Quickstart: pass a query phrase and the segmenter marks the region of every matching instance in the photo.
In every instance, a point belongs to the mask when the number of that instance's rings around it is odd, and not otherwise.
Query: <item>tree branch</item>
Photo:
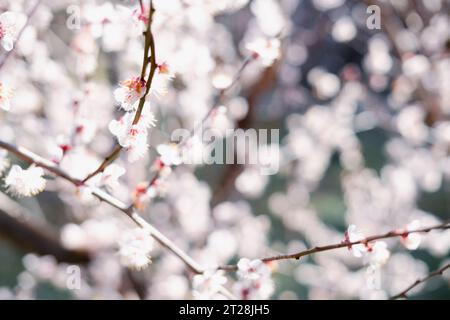
[[[416,281],[403,291],[398,294],[393,296],[389,299],[394,300],[401,298],[408,298],[408,292],[410,291],[417,286],[437,276],[442,276],[446,270],[450,268],[450,263],[448,264],[447,264],[443,267],[429,274],[425,277],[421,279],[417,279]]]
[[[445,223],[429,227],[419,229],[411,231],[399,230],[391,231],[384,234],[371,236],[358,241],[350,242],[343,242],[335,244],[323,246],[319,246],[302,251],[297,253],[285,255],[281,255],[260,259],[264,262],[269,262],[281,260],[286,260],[293,259],[298,260],[302,257],[310,255],[321,252],[333,250],[346,247],[350,249],[353,245],[362,244],[366,245],[371,242],[382,239],[407,236],[408,234],[419,233],[427,233],[433,230],[445,230],[450,229],[450,221],[445,222]],[[226,271],[237,271],[237,265],[226,265],[218,268]]]
[[[198,274],[203,273],[203,268],[195,261],[175,244],[152,225],[144,220],[134,209],[100,189],[95,187],[90,187],[92,194],[103,202],[105,202],[121,211],[134,221],[138,226],[148,231],[154,239],[182,260],[193,272]],[[0,140],[0,148],[7,150],[21,159],[29,163],[43,168],[57,176],[62,178],[76,186],[80,186],[80,181],[71,177],[66,173],[60,169],[52,162],[41,157],[22,147],[18,147]]]

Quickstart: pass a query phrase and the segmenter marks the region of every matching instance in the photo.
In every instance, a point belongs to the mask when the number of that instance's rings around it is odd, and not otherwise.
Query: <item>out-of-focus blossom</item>
[[[261,38],[257,38],[257,39],[247,44],[246,47],[252,53],[255,58],[260,60],[264,66],[268,66],[272,65],[275,60],[279,58],[280,54],[280,49],[281,43],[277,38],[269,39],[269,40]]]
[[[235,184],[238,191],[251,198],[255,198],[262,195],[268,182],[268,175],[262,175],[257,168],[247,168],[240,174],[236,180]]]
[[[45,189],[46,184],[46,180],[43,178],[44,172],[42,168],[32,165],[27,169],[22,169],[19,165],[14,165],[9,172],[5,179],[5,185],[9,193],[13,194],[15,196],[33,196],[41,192]]]
[[[411,250],[415,250],[419,247],[422,240],[422,235],[419,233],[409,233],[409,232],[417,230],[421,228],[421,224],[419,220],[414,220],[406,226],[405,233],[402,237],[401,239],[402,244],[408,249]]]
[[[20,29],[22,24],[24,23],[26,18],[21,14],[16,13],[7,11],[1,14],[0,17],[0,43],[6,51],[10,51],[13,49],[15,40]]]
[[[237,272],[239,279],[235,286],[235,293],[242,299],[268,299],[273,292],[273,282],[271,278],[271,271],[267,264],[259,260],[251,260],[244,258],[238,262],[238,272]]]
[[[354,225],[350,225],[345,233],[345,238],[344,242],[346,243],[350,243],[360,241],[366,238],[365,237],[365,236],[361,233],[357,231],[357,227]],[[365,244],[360,243],[360,244],[349,245],[349,251],[350,249],[355,257],[360,257],[364,256],[362,255],[367,252],[367,248]]]
[[[255,16],[258,27],[265,35],[270,37],[274,37],[282,33],[287,24],[287,20],[284,14],[283,9],[290,11],[285,7],[289,7],[289,5],[285,6],[281,5],[279,1],[275,0],[253,0],[250,5],[251,10]],[[270,19],[270,23],[266,22]]]
[[[335,75],[324,70],[318,67],[316,67],[309,72],[307,77],[308,81],[313,87],[317,96],[321,99],[329,99],[335,96],[339,91],[341,85],[339,78]]]
[[[397,125],[400,133],[407,139],[414,143],[419,144],[424,142],[428,137],[428,128],[423,121],[426,115],[425,112],[421,106],[408,106],[402,109],[397,119]]]
[[[138,228],[127,232],[119,242],[119,254],[121,262],[123,265],[133,269],[141,270],[148,266],[151,262],[151,258],[150,253],[153,249],[154,245],[154,242],[148,231]]]
[[[169,73],[165,73],[169,70],[164,67],[162,70],[158,68],[159,72],[156,72],[153,78],[152,83],[150,89],[150,94],[153,96],[157,98],[161,98],[167,95],[168,91],[168,87],[170,82],[173,78],[173,74]]]
[[[330,10],[338,7],[342,5],[345,1],[346,0],[313,0],[313,3],[316,8],[323,11],[328,10]]]
[[[179,151],[178,147],[174,144],[163,144],[157,146],[157,151],[160,155],[160,161],[166,166],[176,166],[181,164],[182,162],[182,158]]]
[[[172,79],[174,78],[174,74],[172,69],[168,62],[167,63],[166,61],[159,64],[158,64],[157,68],[159,73],[165,75],[170,79]]]
[[[61,240],[64,246],[69,249],[80,250],[85,250],[95,252],[104,249],[111,249],[117,242],[120,230],[114,220],[106,219],[101,220],[93,219],[87,219],[79,225],[78,224],[70,223],[66,224],[62,229],[61,236]]]
[[[125,175],[126,169],[121,166],[113,163],[107,167],[106,168],[101,175],[101,185],[102,185],[109,189],[114,189],[118,187],[119,185],[119,179],[124,173]]]
[[[356,36],[357,32],[357,31],[356,27],[351,18],[347,17],[343,17],[336,21],[336,22],[333,27],[332,31],[332,35],[335,40],[339,42],[346,42],[350,41]]]
[[[271,278],[271,271],[267,264],[260,260],[252,260],[245,258],[241,258],[238,263],[238,269],[237,274],[239,279],[234,288],[234,293],[241,299],[247,300],[262,299],[267,299],[272,295],[274,288],[273,281]]]
[[[10,100],[12,96],[12,89],[11,89],[0,82],[0,108],[6,111],[9,111],[10,109]]]
[[[114,96],[117,102],[119,102],[122,108],[126,111],[131,111],[135,110],[135,104],[138,100],[144,96],[146,89],[146,81],[139,77],[134,77],[124,81],[120,83],[120,87],[114,91]]]
[[[249,0],[225,0],[221,1],[205,1],[208,7],[212,14],[217,14],[222,12],[233,11],[239,10],[249,2]],[[159,0],[164,3],[164,0]]]
[[[0,177],[3,173],[8,167],[10,163],[8,157],[7,159],[8,152],[5,150],[0,150]]]
[[[227,278],[224,276],[224,272],[220,270],[219,271],[215,270],[206,270],[203,274],[195,275],[192,280],[193,294],[196,299],[201,299],[201,300],[214,298],[217,294],[222,286],[227,282]]]
[[[82,143],[86,144],[90,142],[91,142],[95,135],[97,127],[96,123],[94,121],[84,118],[79,118],[76,123],[75,132],[76,138],[80,140]]]
[[[136,208],[141,209],[145,208],[146,205],[153,199],[159,196],[163,196],[167,190],[167,183],[164,178],[160,178],[153,181],[149,184],[148,182],[141,182],[134,188],[132,196],[133,198],[133,202]]]
[[[226,73],[222,71],[215,73],[212,78],[212,83],[214,87],[220,90],[222,90],[228,87],[232,83],[233,79],[231,75]]]

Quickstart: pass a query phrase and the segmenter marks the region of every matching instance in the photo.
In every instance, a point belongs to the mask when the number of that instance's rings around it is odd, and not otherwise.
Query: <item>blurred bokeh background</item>
[[[142,214],[204,265],[236,263],[240,257],[258,258],[341,241],[348,226],[353,223],[367,236],[401,228],[418,219],[423,227],[450,220],[450,0],[255,0],[251,1],[155,0],[157,54],[174,66],[177,74],[166,96],[151,103],[159,124],[150,135],[150,150],[144,161],[129,166],[123,158],[117,161],[128,168],[121,186],[112,193],[128,202],[137,183],[149,178],[156,145],[167,141],[172,129],[194,126],[214,102],[224,82],[231,77],[248,54],[244,44],[256,38],[278,37],[282,53],[272,66],[251,63],[224,103],[229,112],[214,119],[216,128],[280,129],[279,173],[269,176],[261,175],[257,166],[227,165],[188,165],[177,167],[169,178],[167,194],[148,205]],[[133,11],[138,1],[43,1],[27,27],[12,58],[0,72],[0,81],[14,83],[15,93],[10,114],[0,113],[0,136],[51,159],[55,154],[57,137],[68,134],[80,118],[71,112],[75,100],[81,105],[83,117],[96,125],[96,134],[79,144],[80,150],[60,166],[83,176],[91,158],[99,159],[110,150],[114,140],[106,128],[109,121],[120,114],[111,95],[118,82],[139,70],[143,39],[124,22],[122,6]],[[12,198],[2,188],[0,196],[0,298],[70,299],[85,298],[190,298],[190,273],[163,248],[156,248],[152,265],[144,271],[129,271],[119,265],[115,250],[115,238],[128,223],[114,210],[87,197],[66,183],[50,177],[45,191],[34,198]],[[366,261],[354,257],[345,249],[321,253],[296,261],[284,261],[273,264],[274,299],[384,299],[402,290],[411,283],[449,261],[450,234],[448,230],[425,234],[418,250],[406,250],[397,238],[386,240],[392,256],[375,276],[370,274]],[[412,297],[423,299],[450,299],[449,274],[421,286]],[[85,289],[74,291],[65,289],[65,269],[73,263],[82,267]],[[13,10],[27,12],[33,1],[0,1],[0,11]],[[66,25],[73,5],[81,11],[81,29],[71,31]],[[368,18],[377,11],[366,11],[371,4],[380,9],[380,29],[368,29]],[[377,276],[377,287],[367,285]],[[10,162],[22,163],[11,154]]]

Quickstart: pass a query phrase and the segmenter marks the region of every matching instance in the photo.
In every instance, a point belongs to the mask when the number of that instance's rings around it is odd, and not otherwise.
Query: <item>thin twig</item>
[[[358,241],[350,242],[345,242],[345,241],[335,244],[323,246],[319,246],[302,251],[297,253],[285,255],[281,255],[260,259],[264,262],[269,262],[281,260],[286,260],[293,259],[298,260],[303,257],[306,256],[321,252],[333,250],[346,247],[350,249],[353,245],[362,244],[367,245],[371,242],[378,240],[383,239],[398,237],[404,237],[409,234],[416,233],[427,233],[433,230],[445,230],[450,229],[450,221],[445,222],[445,223],[433,226],[410,231],[402,230],[397,230],[388,232],[384,234],[371,236]],[[237,265],[226,265],[218,268],[226,271],[237,271]]]
[[[443,267],[429,274],[423,278],[421,279],[417,279],[416,281],[403,291],[398,294],[393,296],[389,299],[394,300],[401,298],[408,298],[408,292],[410,291],[417,286],[425,282],[434,277],[438,276],[442,276],[446,270],[450,268],[450,263],[448,264],[447,264]]]
[[[41,0],[37,0],[36,2],[27,15],[27,20],[24,25],[19,32],[16,38],[15,44],[13,48],[10,51],[6,52],[0,62],[0,70],[4,66],[8,59],[12,54],[14,50],[17,46],[18,41],[19,41],[31,18],[34,14],[41,3],[42,2]]]

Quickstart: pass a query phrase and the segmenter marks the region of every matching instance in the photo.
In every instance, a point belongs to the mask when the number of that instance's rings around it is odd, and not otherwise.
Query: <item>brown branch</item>
[[[10,152],[15,155],[20,159],[26,162],[30,163],[34,163],[35,165],[45,169],[50,172],[68,181],[77,186],[83,185],[81,181],[72,177],[57,167],[57,165],[53,162],[37,155],[23,147],[13,145],[9,143],[0,140],[0,148],[4,149]]]
[[[446,270],[450,268],[450,263],[443,267],[429,274],[423,278],[421,279],[417,279],[416,281],[403,291],[398,294],[393,296],[389,299],[394,300],[401,298],[408,298],[408,297],[407,293],[417,286],[437,276],[442,276]]]
[[[4,211],[0,209],[0,232],[1,236],[26,252],[34,252],[41,255],[53,255],[57,261],[71,263],[85,263],[90,261],[90,257],[87,252],[79,250],[70,250],[63,247],[55,235],[42,228],[25,221],[19,221]]]
[[[150,72],[146,82],[146,90],[144,94],[140,99],[133,121],[133,125],[137,124],[140,120],[146,99],[150,90],[153,79],[158,66],[156,62],[156,56],[155,43],[152,31],[152,24],[154,9],[151,0],[150,5],[149,12],[147,29],[144,33],[145,38],[143,59],[140,78],[144,79],[148,65],[150,64]],[[113,162],[118,158],[123,148],[121,145],[117,144],[109,155],[105,157],[103,161],[96,170],[86,176],[82,181],[83,184],[95,176],[102,172]],[[149,51],[151,55],[149,60]]]
[[[36,2],[27,15],[27,20],[24,26],[22,27],[17,36],[16,39],[14,46],[11,51],[6,52],[0,62],[0,69],[2,69],[5,64],[10,56],[11,56],[17,45],[18,41],[19,41],[31,18],[35,13],[40,4],[41,4],[42,0],[37,0]]]
[[[350,242],[342,242],[330,245],[314,247],[297,253],[291,254],[274,256],[261,259],[264,262],[269,262],[281,260],[286,260],[293,259],[298,260],[303,257],[306,256],[321,252],[333,250],[341,248],[351,248],[353,245],[362,244],[366,245],[372,242],[377,240],[398,237],[403,237],[413,233],[427,233],[433,230],[445,230],[450,229],[450,221],[445,222],[445,223],[429,227],[419,229],[411,231],[401,230],[396,230],[388,232],[384,234],[371,236],[358,241]],[[219,269],[227,271],[237,271],[237,265],[226,265],[219,268]]]
[[[33,252],[42,255],[53,255],[57,261],[69,263],[86,263],[90,261],[90,256],[88,252],[81,250],[71,250],[64,247],[60,242],[57,232],[44,222],[33,218],[26,210],[5,195],[0,194],[2,207],[0,209],[0,237],[10,242],[19,248],[27,252]]]
[[[275,64],[265,69],[265,70],[261,75],[259,79],[250,89],[247,95],[248,107],[247,115],[237,123],[237,129],[241,129],[245,130],[251,128],[255,115],[256,106],[262,94],[270,88],[276,80],[278,64]],[[227,166],[218,185],[218,188],[213,193],[211,204],[214,207],[228,197],[228,196],[233,189],[235,181],[242,171],[245,165],[235,163]],[[237,150],[234,150],[235,157]]]

